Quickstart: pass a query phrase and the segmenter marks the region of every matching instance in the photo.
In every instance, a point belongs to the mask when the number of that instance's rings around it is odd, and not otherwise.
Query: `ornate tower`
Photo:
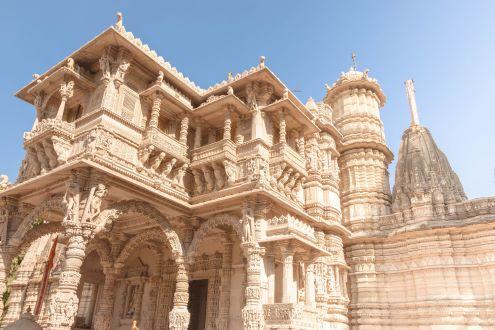
[[[377,80],[368,76],[368,69],[360,73],[353,65],[348,72],[342,74],[332,87],[327,86],[327,93],[323,101],[333,108],[333,116],[334,124],[343,136],[342,144],[339,149],[341,155],[339,159],[340,175],[340,188],[343,222],[350,230],[354,232],[372,229],[379,216],[389,213],[391,200],[390,193],[388,166],[393,157],[385,142],[383,124],[380,118],[379,110],[385,103],[385,96]]]

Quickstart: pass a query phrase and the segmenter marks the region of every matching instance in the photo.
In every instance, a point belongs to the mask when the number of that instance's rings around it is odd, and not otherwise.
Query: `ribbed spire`
[[[445,154],[439,149],[427,128],[420,126],[414,92],[414,84],[412,80],[406,80],[405,84],[411,113],[411,126],[404,131],[399,151],[395,175],[395,185],[393,191],[393,209],[397,211],[406,209],[413,205],[424,204],[444,205],[461,201],[466,199],[462,185],[457,175],[452,169]]]
[[[407,94],[409,106],[411,114],[411,126],[420,125],[417,107],[415,95],[415,92],[414,81],[411,79],[405,81],[406,94]]]

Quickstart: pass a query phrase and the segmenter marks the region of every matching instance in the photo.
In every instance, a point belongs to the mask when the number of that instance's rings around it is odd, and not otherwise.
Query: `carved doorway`
[[[195,280],[190,282],[189,283],[189,296],[188,309],[190,313],[190,321],[189,325],[188,330],[204,330],[205,328],[206,317],[207,303],[208,280]]]

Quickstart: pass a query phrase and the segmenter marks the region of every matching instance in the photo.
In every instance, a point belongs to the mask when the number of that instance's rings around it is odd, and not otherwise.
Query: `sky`
[[[356,52],[358,69],[370,68],[370,76],[378,79],[387,97],[387,102],[381,112],[389,148],[397,155],[401,136],[410,119],[403,81],[414,78],[421,125],[427,127],[459,176],[469,198],[495,195],[495,1],[278,1],[163,1],[1,1],[0,6],[0,29],[2,33],[0,87],[0,104],[3,121],[0,130],[0,173],[6,174],[14,181],[23,158],[22,133],[31,129],[35,114],[34,107],[16,98],[12,95],[30,81],[33,73],[42,73],[115,22],[115,12],[123,11],[125,27],[204,89],[226,78],[228,72],[237,73],[257,64],[260,55],[266,56],[266,63],[304,103],[309,96],[320,101],[325,93],[324,83],[334,83],[341,71],[347,71],[351,65],[351,52]],[[393,185],[394,160],[390,167]]]

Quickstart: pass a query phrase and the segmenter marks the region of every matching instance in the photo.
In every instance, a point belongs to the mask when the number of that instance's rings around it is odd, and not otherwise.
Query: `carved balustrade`
[[[60,119],[50,118],[52,119],[44,119],[36,125],[32,131],[24,133],[24,146],[27,152],[27,157],[33,170],[35,175],[46,172],[66,162],[70,154],[72,141],[74,137],[75,125],[64,121]]]
[[[298,219],[291,215],[282,215],[284,216],[273,217],[267,221],[267,230],[266,228],[267,235],[287,234],[294,233],[316,243],[315,229],[310,225]]]
[[[193,172],[195,184],[195,193],[198,194],[219,190],[232,185],[236,182],[238,169],[237,168],[237,155],[236,146],[230,139],[224,139],[192,150],[192,158],[191,167]]]

